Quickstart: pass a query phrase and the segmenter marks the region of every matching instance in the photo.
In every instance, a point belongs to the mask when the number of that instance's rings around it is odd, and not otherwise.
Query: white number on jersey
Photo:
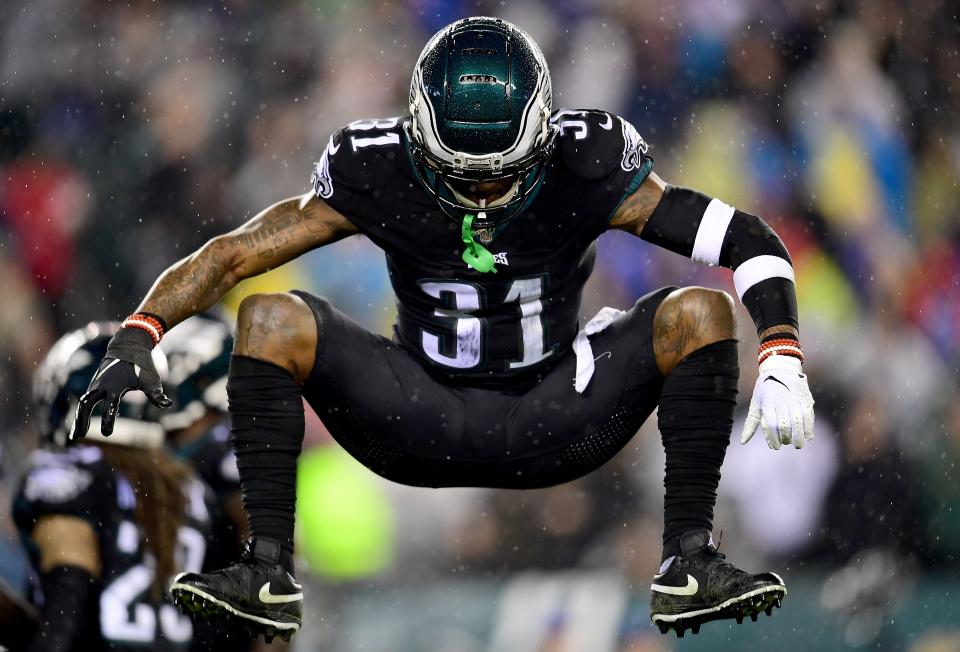
[[[343,129],[344,138],[349,138],[351,147],[354,152],[362,148],[374,146],[398,146],[401,142],[399,133],[396,129],[399,123],[400,118],[389,118],[385,119],[359,120],[349,124]],[[325,199],[332,197],[334,190],[332,178],[330,172],[330,158],[337,153],[342,143],[335,144],[332,134],[320,159],[315,165],[311,180],[316,196]]]
[[[379,131],[386,132],[379,135],[366,135],[362,136],[350,135],[350,140],[353,151],[370,146],[391,146],[400,144],[400,135],[395,131],[388,131],[396,128],[400,118],[389,118],[387,119],[359,120],[351,123],[346,127],[345,132],[351,132],[355,131],[364,132]]]
[[[154,579],[154,559],[145,553],[143,563],[135,565],[109,583],[101,592],[100,603],[101,632],[106,641],[123,641],[139,643],[151,643],[156,639],[158,622],[164,638],[176,642],[189,642],[193,633],[190,619],[179,612],[172,604],[164,603],[156,609],[149,601],[149,592]],[[178,529],[175,557],[180,568],[192,572],[201,572],[206,549],[206,538],[194,528],[184,525]],[[116,545],[119,551],[134,555],[140,545],[140,532],[132,521],[124,521],[119,525]],[[189,486],[187,509],[194,517],[204,521],[209,518],[203,496],[203,487],[198,481]]]
[[[481,363],[483,320],[470,314],[481,309],[481,295],[478,286],[458,281],[428,281],[420,283],[421,290],[440,301],[445,293],[453,297],[453,309],[435,308],[434,316],[452,320],[456,339],[456,347],[453,355],[447,355],[441,352],[442,336],[421,329],[421,345],[426,355],[433,361],[446,366],[459,369],[473,368]],[[544,351],[543,304],[541,298],[543,290],[543,276],[534,276],[515,280],[511,285],[503,303],[518,302],[520,310],[520,324],[522,339],[521,360],[509,362],[510,369],[521,368],[538,363],[551,355],[552,351]]]

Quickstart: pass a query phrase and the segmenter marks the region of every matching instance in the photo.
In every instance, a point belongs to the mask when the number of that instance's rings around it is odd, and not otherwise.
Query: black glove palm
[[[92,410],[103,399],[106,406],[101,422],[101,432],[105,437],[112,434],[121,398],[127,391],[142,390],[153,404],[162,408],[170,407],[173,403],[164,393],[160,377],[152,357],[153,340],[148,333],[138,328],[121,328],[111,339],[105,356],[87,391],[80,400],[70,439],[74,441],[85,436],[88,431]]]

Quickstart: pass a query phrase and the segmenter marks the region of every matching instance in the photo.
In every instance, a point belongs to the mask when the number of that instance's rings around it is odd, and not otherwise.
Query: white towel
[[[595,360],[589,337],[605,330],[609,325],[623,317],[626,313],[619,309],[604,307],[578,332],[573,343],[573,349],[576,356],[576,375],[574,381],[575,390],[579,393],[583,393],[591,380],[595,369]]]

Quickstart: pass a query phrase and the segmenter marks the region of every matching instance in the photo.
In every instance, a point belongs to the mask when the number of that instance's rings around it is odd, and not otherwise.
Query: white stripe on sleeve
[[[718,265],[725,234],[735,211],[733,207],[715,198],[709,203],[700,222],[694,243],[691,259],[698,263],[711,266]]]
[[[761,255],[744,261],[734,272],[734,285],[742,303],[744,294],[754,285],[770,278],[781,277],[795,282],[794,271],[788,260],[772,255]]]

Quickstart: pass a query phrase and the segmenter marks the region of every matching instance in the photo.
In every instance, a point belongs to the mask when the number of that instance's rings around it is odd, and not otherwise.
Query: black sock
[[[286,554],[281,555],[281,561],[287,566],[292,556],[295,512],[297,460],[300,453],[304,430],[304,416],[301,389],[288,371],[272,363],[244,356],[234,355],[231,361],[227,386],[232,435],[242,487],[242,497],[252,536],[269,538],[278,543]]]
[[[659,404],[658,421],[666,454],[663,550],[663,559],[679,553],[680,535],[688,531],[706,528],[712,530],[713,511],[721,468],[730,438],[736,401],[739,372],[736,340],[724,340],[704,347],[685,357],[665,379]]]

